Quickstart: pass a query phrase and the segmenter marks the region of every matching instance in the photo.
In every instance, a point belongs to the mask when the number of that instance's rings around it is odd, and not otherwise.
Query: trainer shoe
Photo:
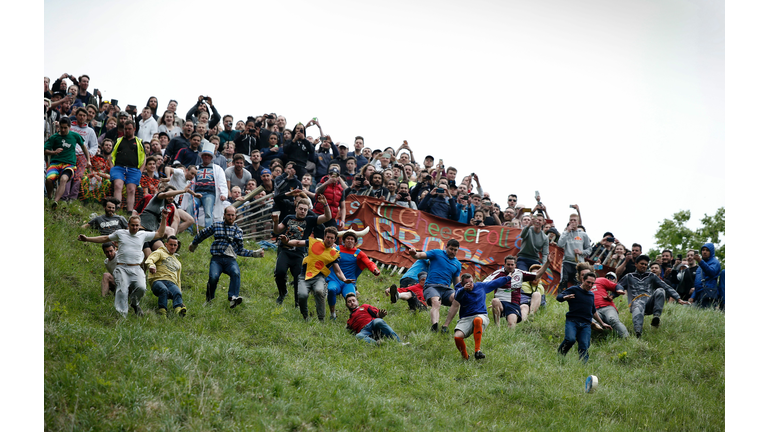
[[[399,298],[399,294],[396,285],[392,284],[390,288],[390,299],[392,304],[396,303]]]
[[[278,305],[282,305],[284,301],[285,296],[282,296],[282,295],[277,298],[276,303]]]
[[[56,210],[58,206],[58,202],[56,201],[54,201],[51,206],[52,210]]]
[[[137,305],[131,305],[137,316],[143,316],[143,312],[140,306],[141,305],[135,304]]]
[[[641,338],[642,334],[641,332],[636,332],[636,336],[639,340]]]
[[[330,319],[332,320],[336,320],[337,318],[337,316],[335,312],[330,314]]]
[[[242,297],[237,296],[233,296],[230,300],[230,308],[234,308],[238,305],[242,303]]]
[[[485,354],[478,350],[474,354],[475,359],[478,360],[483,359],[486,357]]]
[[[592,330],[601,331],[603,331],[604,330],[602,326],[596,321],[593,319],[591,324]]]
[[[441,333],[446,334],[448,334],[448,326],[442,326],[441,331]]]
[[[163,318],[166,318],[167,316],[167,309],[165,308],[160,308],[157,310],[157,314]]]
[[[183,317],[185,316],[187,312],[187,308],[183,305],[174,308],[175,312],[180,316]]]
[[[432,323],[431,330],[433,332],[437,332],[438,330],[438,323],[434,323],[433,325]]]
[[[654,316],[651,323],[651,326],[654,327],[658,328],[660,324],[660,317],[658,316]]]

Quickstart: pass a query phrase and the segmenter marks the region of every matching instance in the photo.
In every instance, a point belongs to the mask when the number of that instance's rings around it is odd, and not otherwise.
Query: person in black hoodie
[[[283,151],[283,162],[292,161],[296,163],[296,177],[301,178],[306,171],[306,162],[314,160],[314,145],[307,140],[305,136],[305,128],[303,124],[299,123],[293,127],[293,137],[292,141],[286,144]]]

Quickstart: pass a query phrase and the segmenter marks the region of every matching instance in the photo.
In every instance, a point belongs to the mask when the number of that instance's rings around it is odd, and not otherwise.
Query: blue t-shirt
[[[487,294],[492,292],[510,282],[511,278],[508,276],[504,276],[489,282],[475,282],[472,291],[468,291],[461,287],[456,290],[454,298],[460,305],[459,318],[481,314],[487,314],[486,301]]]
[[[409,278],[413,279],[418,280],[418,274],[425,271],[429,272],[429,260],[425,259],[421,259],[416,261],[411,267],[401,278],[401,280],[405,278]]]
[[[454,280],[460,276],[462,264],[457,258],[449,259],[445,250],[434,249],[427,252],[426,255],[430,262],[430,266],[429,271],[425,285],[432,284],[439,284],[451,287]]]

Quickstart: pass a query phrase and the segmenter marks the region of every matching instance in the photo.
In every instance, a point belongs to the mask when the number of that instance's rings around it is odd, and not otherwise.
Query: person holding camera
[[[285,163],[290,160],[296,162],[296,174],[300,179],[306,171],[306,165],[308,161],[314,161],[315,149],[314,145],[306,139],[305,132],[305,126],[299,123],[294,126],[293,133],[293,139],[284,146],[282,159]],[[309,123],[313,124],[311,120]],[[268,158],[262,157],[266,160]]]
[[[438,187],[431,190],[427,196],[419,203],[418,209],[439,217],[452,220],[457,220],[457,213],[456,200],[450,196],[447,190],[448,186],[446,179],[441,179],[438,184]]]
[[[548,260],[549,248],[549,239],[542,228],[545,222],[544,215],[540,214],[536,214],[533,218],[531,224],[523,229],[520,236],[522,243],[517,258],[517,266],[523,271],[527,271],[531,266],[539,264]],[[541,261],[538,260],[541,255]]]
[[[252,150],[257,150],[261,151],[260,141],[258,135],[258,128],[261,126],[252,118],[248,118],[245,124],[245,131],[237,135],[238,136],[234,139],[235,147],[235,152],[245,155],[249,155],[248,162],[251,163],[250,157]],[[266,164],[267,160],[262,156],[262,159]]]
[[[315,178],[318,183],[322,182],[322,179],[329,174],[329,168],[334,161],[339,155],[339,149],[332,141],[331,137],[328,135],[324,135],[322,139],[320,146],[315,152],[314,157],[314,162],[316,167],[315,172]]]
[[[384,185],[384,180],[382,172],[373,172],[370,177],[371,186],[365,194],[367,196],[369,196],[382,199],[383,200],[391,202],[393,197],[390,196],[390,192]]]
[[[191,120],[196,125],[203,112],[207,114],[210,118],[208,121],[208,127],[211,128],[215,127],[221,119],[221,117],[217,110],[212,103],[212,99],[208,96],[204,96],[200,95],[198,98],[197,104],[188,111],[186,115],[186,120]],[[211,110],[214,114],[210,115]],[[210,111],[208,108],[210,105]]]
[[[415,210],[418,209],[415,203],[411,198],[407,181],[403,181],[398,184],[397,192],[395,198],[395,204],[401,206]]]

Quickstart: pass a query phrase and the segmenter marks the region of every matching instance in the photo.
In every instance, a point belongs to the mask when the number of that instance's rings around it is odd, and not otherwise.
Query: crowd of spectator
[[[311,201],[310,212],[323,216],[324,208],[316,197],[323,194],[333,218],[315,229],[321,234],[326,226],[345,227],[345,199],[351,195],[371,196],[470,226],[509,226],[529,232],[535,249],[522,251],[517,265],[524,269],[548,259],[535,260],[550,242],[564,248],[561,290],[576,283],[576,264],[585,261],[614,269],[618,278],[635,270],[634,260],[643,252],[640,244],[622,244],[608,231],[592,245],[584,227],[578,205],[572,205],[573,211],[563,232],[556,228],[537,192],[535,206],[521,205],[516,194],[511,192],[503,205],[482,188],[477,172],[459,176],[458,169],[431,155],[417,158],[407,140],[395,148],[373,149],[365,145],[364,136],[356,136],[350,145],[336,141],[324,132],[318,118],[288,126],[287,118],[274,112],[238,119],[215,106],[210,96],[199,95],[197,102],[184,113],[173,99],[162,108],[157,98],[151,95],[144,106],[119,106],[117,100],[104,100],[98,88],[90,92],[90,77],[84,74],[78,77],[64,73],[51,84],[47,76],[44,80],[44,134],[46,142],[46,193],[56,206],[59,200],[83,200],[103,203],[106,198],[128,214],[140,213],[153,196],[170,191],[180,191],[172,200],[176,208],[175,225],[189,226],[191,215],[203,214],[205,227],[222,218],[224,208],[260,186],[265,191],[251,200],[272,193],[275,205],[281,212],[279,221],[294,211],[295,189]],[[666,249],[650,268],[685,300],[693,295],[699,276],[696,250],[689,251],[687,257],[675,257]],[[317,127],[317,137],[307,135],[309,127]],[[69,165],[62,159],[74,152],[74,159]],[[56,146],[67,148],[63,153],[57,153]]]

